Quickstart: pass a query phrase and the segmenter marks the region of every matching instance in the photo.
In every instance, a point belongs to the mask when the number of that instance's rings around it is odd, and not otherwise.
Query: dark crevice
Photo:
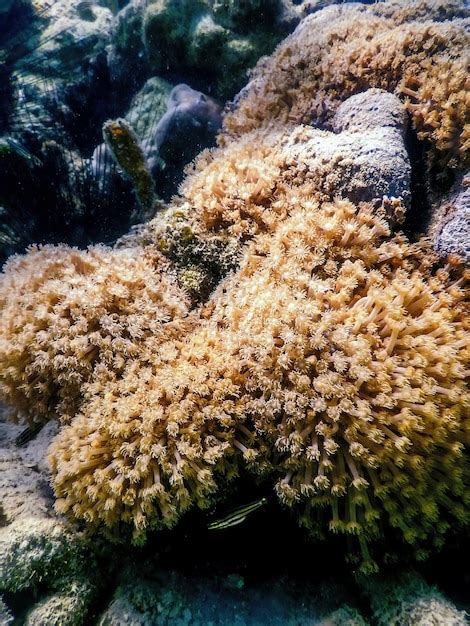
[[[411,200],[402,229],[412,241],[425,232],[431,217],[431,204],[429,198],[429,188],[427,166],[427,147],[425,143],[418,140],[416,133],[410,123],[405,138],[405,144],[409,157],[411,165],[411,179],[410,183],[411,193]]]
[[[5,527],[9,525],[9,521],[7,516],[4,511],[2,506],[0,503],[0,528]]]

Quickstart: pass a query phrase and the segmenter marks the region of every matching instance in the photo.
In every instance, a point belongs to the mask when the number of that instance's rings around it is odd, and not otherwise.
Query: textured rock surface
[[[442,255],[455,254],[464,259],[466,263],[470,265],[470,174],[468,174],[455,184],[448,197],[443,200],[440,205],[434,209],[429,228],[429,234],[432,238],[435,249]]]
[[[16,107],[11,119],[12,131],[20,137],[33,131],[40,141],[45,138],[65,141],[63,126],[71,115],[66,102],[68,93],[75,85],[83,82],[88,73],[93,74],[90,64],[103,54],[110,40],[113,15],[110,9],[93,3],[87,5],[79,0],[57,0],[49,3],[39,0],[34,5],[34,10],[23,32],[6,41],[7,56],[12,56],[15,60],[12,76],[15,88]],[[86,97],[83,87],[81,97]]]
[[[392,625],[407,626],[466,626],[469,615],[463,611],[460,611],[440,593],[438,589],[427,584],[422,577],[414,573],[410,572],[391,580],[379,582],[370,581],[366,588],[366,592],[370,598],[374,624],[378,626],[388,626]]]
[[[60,77],[70,81],[72,74],[80,74],[83,70],[82,64],[85,59],[97,55],[109,43],[113,16],[110,9],[93,3],[85,10],[84,3],[79,0],[55,0],[43,15],[45,24],[31,54],[24,58],[22,64],[23,71],[28,71],[34,74],[43,74],[50,77]],[[36,7],[38,11],[47,7],[46,2],[39,0]]]
[[[313,180],[318,179],[317,189],[323,189],[328,196],[340,194],[355,202],[376,200],[381,202],[384,197],[401,199],[405,206],[410,203],[410,181],[411,169],[404,141],[407,124],[406,113],[398,98],[391,94],[376,89],[372,89],[346,100],[338,109],[332,121],[335,134],[308,128],[294,131],[285,144],[284,148],[291,158],[302,159]]]
[[[143,14],[148,0],[132,0],[121,9],[114,20],[112,28],[112,40],[107,50],[109,67],[113,82],[127,90],[131,88],[134,92],[144,81],[149,69],[142,40],[142,32]]]
[[[94,551],[89,543],[66,523],[58,518],[53,511],[53,499],[45,459],[45,452],[56,429],[53,423],[49,424],[25,447],[15,446],[15,440],[24,428],[4,422],[3,410],[0,425],[0,520],[0,593],[15,594],[26,591],[32,594],[31,603],[37,588],[59,592],[33,608],[26,622],[32,626],[59,624],[82,624],[89,603],[92,597],[92,586]],[[61,617],[56,623],[49,617],[53,614]]]
[[[141,139],[146,144],[150,144],[157,125],[167,110],[167,102],[174,85],[166,80],[156,76],[148,79],[143,86],[136,94],[133,98],[125,119],[127,119]]]
[[[400,101],[395,95],[383,90],[373,88],[349,98],[338,107],[331,123],[335,132],[349,131],[354,132],[366,132],[378,127],[393,129],[403,138],[408,126],[408,117],[404,107]],[[387,137],[384,137],[384,142],[387,143]]]
[[[346,607],[338,608],[349,596],[341,585],[329,584],[316,587],[307,582],[303,585],[283,577],[267,582],[246,582],[242,576],[235,574],[209,577],[189,577],[173,572],[160,573],[152,578],[133,577],[131,572],[127,572],[108,607],[99,620],[99,626],[162,626],[166,625],[191,626],[311,626],[316,624],[326,626],[363,626],[367,623],[356,608]]]
[[[68,582],[64,585],[64,590],[54,594],[52,594],[41,600],[29,611],[25,618],[24,626],[80,626],[86,622],[86,618],[90,603],[96,592],[96,587],[88,581],[80,580]]]

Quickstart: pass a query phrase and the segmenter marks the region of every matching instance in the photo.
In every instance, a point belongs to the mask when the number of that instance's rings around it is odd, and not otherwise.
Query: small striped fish
[[[238,525],[244,521],[248,515],[265,505],[267,501],[266,497],[253,502],[236,508],[223,517],[216,520],[208,524],[208,530],[221,530]]]
[[[29,163],[33,165],[38,166],[42,165],[41,160],[36,157],[28,150],[17,141],[9,137],[5,139],[0,140],[0,152],[6,152],[7,150],[11,153],[15,154],[23,159]]]
[[[16,437],[15,442],[16,447],[22,447],[26,445],[41,431],[45,424],[44,422],[38,422],[31,425],[26,428]]]

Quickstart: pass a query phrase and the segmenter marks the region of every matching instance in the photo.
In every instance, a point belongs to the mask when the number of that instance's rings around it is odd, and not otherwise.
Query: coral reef
[[[384,536],[410,544],[419,559],[425,557],[430,545],[441,546],[449,527],[467,523],[464,448],[468,401],[465,389],[465,365],[469,356],[463,303],[465,283],[455,262],[439,270],[430,248],[391,234],[389,225],[402,218],[408,194],[409,166],[403,144],[404,114],[395,96],[374,90],[343,103],[331,124],[336,133],[303,127],[255,131],[213,153],[202,153],[169,212],[145,229],[149,244],[145,249],[101,250],[85,253],[49,248],[12,261],[4,276],[4,357],[7,377],[2,395],[25,412],[59,413],[70,425],[61,429],[52,446],[50,457],[58,509],[93,526],[104,524],[112,535],[128,524],[136,542],[143,541],[149,529],[172,526],[189,506],[209,507],[221,483],[247,471],[275,483],[280,502],[294,509],[303,524],[319,535],[329,531],[356,538],[364,572],[377,568],[369,547]],[[194,243],[219,241],[242,256],[241,266],[186,323],[183,296],[165,275],[169,269],[155,248],[165,251],[164,227],[169,217],[181,225],[179,238]],[[183,284],[202,283],[199,267],[184,263],[184,254],[176,271]],[[130,264],[135,282],[121,292],[117,259]],[[137,313],[142,324],[136,336],[129,325]],[[27,325],[16,313],[25,297]],[[114,305],[107,301],[115,286],[119,297]],[[191,211],[196,235],[184,222]],[[331,199],[341,192],[355,201]],[[52,301],[52,311],[44,310],[43,298]],[[37,276],[37,267],[44,265],[43,278]],[[109,327],[109,310],[117,316]],[[175,322],[161,326],[162,316]],[[167,248],[178,248],[178,236]],[[22,287],[15,301],[10,294]],[[387,136],[388,149],[379,144]]]
[[[158,342],[178,331],[176,326],[171,330],[171,320],[183,316],[187,311],[186,297],[172,279],[167,263],[158,253],[149,251],[145,254],[131,249],[115,251],[101,247],[91,248],[86,252],[60,247],[47,246],[31,250],[27,257],[12,257],[8,262],[0,284],[0,307],[3,313],[0,334],[1,392],[3,398],[29,419],[43,420],[59,415],[63,421],[73,416],[82,400],[85,382],[93,380],[98,389],[101,383],[123,372],[127,360],[136,354],[138,344],[149,340]]]
[[[405,101],[420,139],[429,141],[433,147],[432,160],[443,166],[468,168],[469,119],[468,112],[469,75],[466,54],[470,40],[466,27],[469,17],[463,5],[422,0],[416,3],[379,3],[369,7],[363,5],[333,6],[304,19],[293,34],[286,39],[269,59],[262,59],[253,72],[250,82],[235,101],[235,111],[225,117],[226,138],[239,136],[254,128],[269,124],[273,121],[290,125],[328,119],[342,100],[369,87],[378,87],[401,96]]]
[[[282,132],[253,133],[217,152],[217,158],[206,150],[187,170],[187,177],[180,189],[180,198],[148,224],[142,225],[120,240],[119,246],[153,245],[175,264],[180,285],[189,292],[195,302],[203,300],[228,272],[236,268],[240,260],[244,242],[255,235],[270,229],[277,216],[282,217],[283,203],[275,205],[275,214],[266,210],[268,204],[282,193],[283,188],[303,176],[302,167],[308,174],[311,197],[323,200],[332,199],[339,192],[356,201],[371,200],[378,206],[386,202],[388,219],[399,222],[403,217],[403,210],[410,200],[410,166],[404,143],[407,126],[403,107],[395,96],[379,90],[368,90],[341,105],[333,119],[334,133],[310,128],[299,128],[287,138]],[[349,119],[352,114],[355,119],[354,125]]]
[[[147,528],[172,525],[189,505],[208,506],[221,474],[229,478],[238,472],[238,450],[252,472],[278,476],[276,490],[283,504],[298,508],[302,523],[319,532],[329,525],[331,531],[359,537],[364,569],[375,568],[366,544],[380,536],[385,523],[393,528],[424,557],[429,539],[439,547],[450,524],[466,523],[465,461],[462,456],[468,417],[466,413],[465,363],[468,359],[462,280],[452,280],[452,267],[433,272],[431,250],[409,245],[402,237],[390,238],[386,222],[368,210],[344,201],[317,206],[297,190],[283,202],[290,215],[249,248],[239,271],[203,309],[209,317],[181,343],[170,342],[141,364],[137,358],[121,380],[107,384],[107,392],[91,398],[69,427],[62,429],[51,448],[51,462],[59,510],[113,527],[119,519],[133,523],[135,540],[140,540]]]
[[[206,509],[217,502],[228,483],[240,477],[269,490],[316,537],[341,542],[356,571],[370,574],[399,555],[422,560],[469,523],[469,466],[464,447],[468,441],[470,399],[467,384],[470,353],[467,292],[468,275],[455,255],[440,261],[426,241],[412,243],[395,231],[412,199],[411,168],[406,148],[407,117],[398,97],[404,98],[420,141],[429,143],[430,163],[437,168],[465,168],[468,162],[467,87],[463,51],[468,42],[466,11],[457,5],[421,2],[331,8],[306,18],[270,59],[263,60],[227,115],[219,149],[205,150],[187,170],[187,177],[168,209],[121,241],[117,249],[98,247],[82,252],[64,246],[37,248],[8,262],[0,284],[0,397],[32,422],[61,418],[49,455],[57,511],[86,524],[88,530],[103,529],[109,538],[143,543],[151,530],[172,528],[188,509]],[[258,3],[226,3],[226,18],[215,21],[219,4],[157,1],[147,6],[144,23],[147,46],[162,61],[189,68],[205,59],[207,41],[223,60],[226,43]],[[77,548],[77,539],[64,531],[55,545],[56,519],[24,525],[20,522],[7,526],[4,588],[16,592],[41,579],[54,580],[63,544]],[[153,143],[161,150],[179,120],[197,122],[200,111],[213,132],[221,117],[214,103],[181,84],[171,93],[170,110],[157,127]],[[51,594],[29,616],[34,624],[60,604],[66,612],[86,610],[88,582],[69,575],[64,586],[49,583]],[[147,156],[133,135],[123,151],[112,135],[113,149],[125,172],[137,168],[137,188],[148,190]],[[402,610],[417,619],[426,609],[421,591],[419,603]],[[84,606],[73,609],[74,586],[83,584]],[[107,127],[113,133],[123,128],[131,136],[127,121]],[[40,564],[31,556],[39,542]]]
[[[370,90],[359,97],[362,104],[367,103],[368,112],[364,111],[362,124],[349,129],[346,122],[347,108],[339,110],[333,121],[341,132],[335,133],[304,126],[287,133],[282,130],[255,131],[215,152],[204,151],[187,170],[187,176],[180,188],[181,199],[176,201],[177,209],[184,212],[194,222],[194,231],[216,233],[243,242],[257,234],[271,230],[286,214],[284,203],[275,200],[282,197],[286,187],[306,185],[311,199],[326,201],[341,193],[355,202],[372,201],[379,206],[385,201],[389,205],[388,218],[401,219],[410,197],[410,166],[403,139],[406,127],[403,108],[395,97],[377,90]],[[147,235],[147,241],[159,241],[160,218],[139,230]],[[375,107],[380,109],[384,122],[377,118]]]

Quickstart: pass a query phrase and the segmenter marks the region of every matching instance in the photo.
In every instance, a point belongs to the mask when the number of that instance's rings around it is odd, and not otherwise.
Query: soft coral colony
[[[339,533],[351,539],[351,555],[359,556],[363,572],[375,570],[374,544],[386,535],[411,546],[418,559],[443,543],[447,530],[469,524],[469,469],[463,445],[468,441],[470,399],[466,383],[470,353],[465,286],[468,277],[456,258],[439,261],[426,242],[410,244],[402,234],[393,234],[385,207],[322,195],[300,160],[289,159],[283,148],[294,126],[307,120],[323,100],[327,118],[341,100],[372,85],[406,94],[416,127],[430,143],[434,162],[462,168],[468,159],[463,111],[460,75],[463,51],[468,43],[458,5],[416,3],[361,7],[348,27],[340,9],[332,8],[327,27],[308,31],[308,20],[301,27],[305,46],[294,53],[289,38],[267,62],[227,119],[221,147],[199,158],[167,214],[190,212],[191,229],[204,257],[206,243],[215,235],[241,259],[237,270],[223,280],[211,297],[194,309],[178,282],[178,266],[162,256],[162,216],[149,225],[144,248],[72,250],[65,247],[36,249],[7,263],[1,285],[0,365],[2,398],[32,419],[60,418],[61,428],[51,448],[50,459],[58,510],[114,533],[123,526],[131,527],[135,541],[142,541],[150,529],[172,526],[188,508],[209,506],[227,481],[247,472],[274,485],[277,496],[314,534]],[[430,98],[420,93],[423,68],[444,65],[451,78],[445,84],[455,90],[452,107],[443,102],[445,85]],[[358,35],[370,27],[364,41],[376,51],[371,62]],[[297,143],[309,131],[296,128]],[[456,20],[433,23],[432,15]]]

